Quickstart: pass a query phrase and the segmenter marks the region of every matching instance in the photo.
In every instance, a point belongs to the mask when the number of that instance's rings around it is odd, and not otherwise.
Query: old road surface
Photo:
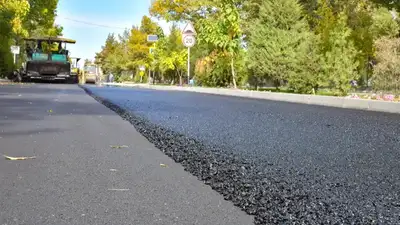
[[[120,88],[87,86],[86,91],[98,100],[133,124],[137,130],[159,149],[190,172],[250,215],[255,215],[255,224],[400,224],[400,115],[288,103],[186,92],[160,91],[136,88]]]
[[[132,125],[85,93],[80,87],[73,85],[49,84],[27,84],[23,85],[0,85],[0,155],[25,157],[35,156],[37,158],[18,161],[7,160],[1,156],[0,161],[0,225],[150,225],[188,224],[217,225],[245,225],[254,223],[253,218],[205,184],[189,173],[140,135]]]

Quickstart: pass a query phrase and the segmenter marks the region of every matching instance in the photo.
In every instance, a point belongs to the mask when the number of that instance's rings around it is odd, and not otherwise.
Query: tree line
[[[14,65],[13,58],[10,48],[13,45],[19,45],[22,53],[24,51],[23,38],[30,36],[34,37],[39,36],[57,36],[62,34],[63,27],[54,24],[58,2],[58,0],[0,0],[0,76],[6,76],[15,69],[18,68],[23,60],[23,54],[20,54],[18,60],[19,64]]]
[[[194,79],[197,85],[220,87],[257,87],[273,86],[280,89],[298,93],[310,93],[327,92],[333,95],[346,95],[351,89],[351,81],[358,81],[358,86],[389,92],[400,92],[400,57],[399,20],[397,12],[400,8],[400,2],[388,0],[195,0],[155,0],[149,10],[152,16],[174,23],[191,21],[197,30],[197,45],[192,48],[191,60]],[[106,72],[113,72],[119,80],[132,80],[145,82],[149,76],[162,83],[185,83],[186,63],[187,52],[181,42],[180,30],[174,24],[169,35],[165,35],[157,24],[145,15],[140,26],[135,27],[121,35],[110,34],[101,52],[97,54],[96,60]],[[161,38],[155,45],[154,53],[149,53],[154,44],[146,42],[147,34],[157,34]],[[149,70],[143,75],[137,68],[144,64]]]

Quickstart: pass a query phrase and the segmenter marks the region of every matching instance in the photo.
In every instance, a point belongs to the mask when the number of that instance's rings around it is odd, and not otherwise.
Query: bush
[[[232,80],[232,76],[230,70],[230,59],[222,54],[215,54],[208,57],[204,57],[203,62],[198,62],[196,66],[196,73],[195,77],[197,84],[201,86],[214,87],[225,87],[229,85],[231,80]]]
[[[116,77],[115,81],[118,82],[123,82],[132,81],[133,79],[131,78],[131,74],[127,73],[124,73],[123,71],[123,73],[117,76]]]
[[[400,39],[398,38],[382,37],[375,42],[376,52],[376,57],[377,63],[374,67],[373,75],[372,79],[373,87],[376,90],[393,92],[400,93],[400,52]]]

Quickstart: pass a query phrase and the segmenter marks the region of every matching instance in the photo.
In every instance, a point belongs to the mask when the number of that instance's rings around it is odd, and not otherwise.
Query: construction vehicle
[[[71,68],[71,75],[75,76],[79,76],[80,70],[79,65],[78,67],[78,62],[79,62],[81,58],[72,57],[70,58]]]
[[[83,73],[83,72],[79,66],[78,64],[81,59],[81,58],[76,57],[72,57],[70,58],[71,66],[71,76],[76,76],[78,77],[78,81],[81,81]]]
[[[42,37],[38,38],[24,38],[25,43],[26,55],[27,60],[17,74],[19,81],[42,80],[62,80],[67,82],[76,83],[78,82],[78,73],[71,73],[71,60],[69,56],[69,52],[66,48],[66,44],[76,44],[75,40],[59,37]]]
[[[102,74],[100,67],[93,63],[89,63],[84,66],[84,71],[83,69],[84,77],[84,83],[93,83],[97,84],[101,82]]]

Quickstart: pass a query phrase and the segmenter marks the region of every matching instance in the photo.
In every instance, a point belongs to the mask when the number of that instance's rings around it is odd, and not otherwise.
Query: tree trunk
[[[179,70],[177,71],[179,78],[179,85],[182,86],[182,75]]]
[[[233,80],[233,84],[235,89],[237,88],[235,73],[234,64],[234,58],[232,54],[231,59],[231,68]]]

